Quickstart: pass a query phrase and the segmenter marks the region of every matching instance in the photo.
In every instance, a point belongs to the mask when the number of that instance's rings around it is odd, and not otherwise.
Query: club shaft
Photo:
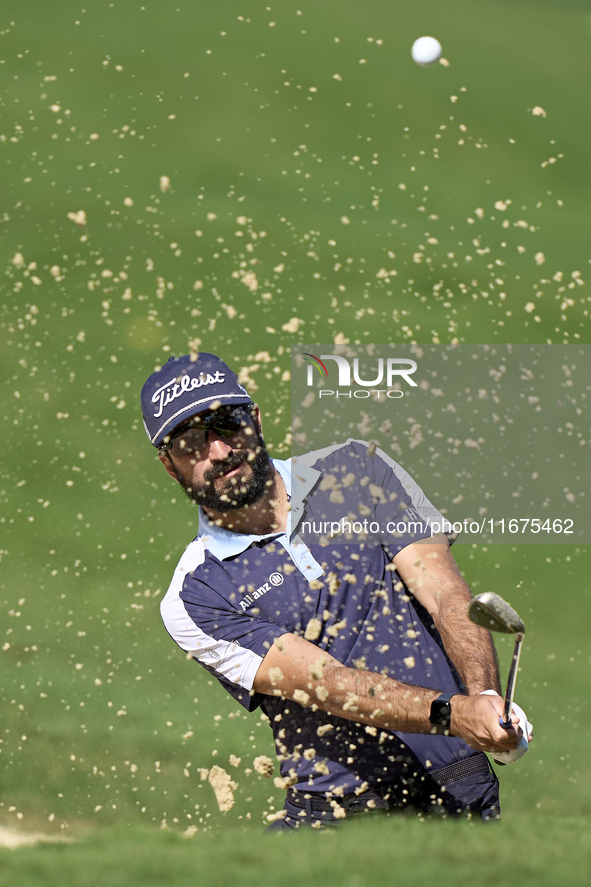
[[[518,668],[521,648],[524,637],[524,633],[517,633],[515,637],[515,645],[508,680],[504,703],[505,725],[511,723],[511,712],[514,696]]]

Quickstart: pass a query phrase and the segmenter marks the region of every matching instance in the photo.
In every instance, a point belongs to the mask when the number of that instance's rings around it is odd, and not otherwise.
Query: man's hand
[[[500,721],[504,719],[504,702],[502,696],[467,696],[455,695],[451,701],[451,733],[462,738],[472,747],[482,752],[507,752],[517,748],[523,734],[519,726],[519,717],[513,712],[511,718],[512,728],[501,727]]]
[[[523,733],[523,735],[517,747],[509,752],[495,752],[492,756],[494,761],[499,764],[504,765],[515,763],[518,760],[529,750],[529,745],[533,740],[533,726],[529,721],[524,711],[520,706],[513,702],[512,705],[512,712],[519,720],[519,725]],[[483,691],[481,695],[496,696],[500,696],[493,689]]]

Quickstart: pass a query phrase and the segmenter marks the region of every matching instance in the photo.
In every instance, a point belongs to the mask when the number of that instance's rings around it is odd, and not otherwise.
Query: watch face
[[[449,704],[442,703],[438,706],[436,712],[436,720],[438,724],[444,725],[448,722],[450,712],[450,708]]]
[[[451,705],[449,700],[436,699],[432,702],[430,718],[431,723],[438,726],[448,727],[451,713]]]

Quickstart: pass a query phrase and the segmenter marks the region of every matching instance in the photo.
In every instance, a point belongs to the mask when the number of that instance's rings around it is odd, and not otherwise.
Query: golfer
[[[522,738],[516,715],[509,729],[502,728],[503,704],[500,693],[498,669],[491,637],[468,620],[465,607],[472,596],[451,555],[446,534],[431,534],[431,523],[446,529],[446,521],[400,465],[364,441],[350,440],[287,462],[270,459],[263,439],[260,412],[235,374],[220,358],[206,353],[172,358],[148,379],[141,390],[145,429],[166,471],[199,506],[199,533],[183,553],[160,609],[167,630],[175,642],[224,686],[249,712],[260,708],[270,721],[286,793],[285,807],[270,829],[335,824],[356,814],[414,811],[421,815],[455,816],[463,814],[489,820],[499,817],[498,783],[484,752],[511,752]]]

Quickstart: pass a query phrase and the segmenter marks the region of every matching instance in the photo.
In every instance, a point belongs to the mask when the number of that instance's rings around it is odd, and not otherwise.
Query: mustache
[[[238,467],[248,460],[248,452],[243,450],[232,452],[227,459],[213,466],[204,473],[204,481],[209,484],[218,477],[231,470]]]

